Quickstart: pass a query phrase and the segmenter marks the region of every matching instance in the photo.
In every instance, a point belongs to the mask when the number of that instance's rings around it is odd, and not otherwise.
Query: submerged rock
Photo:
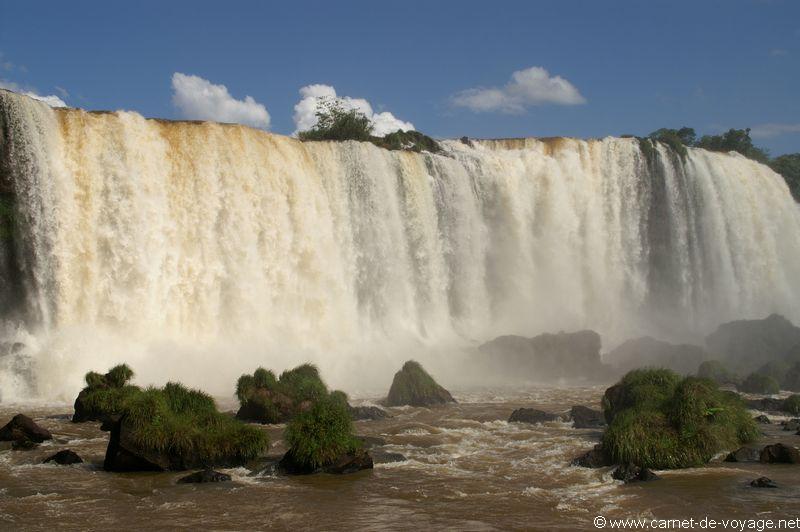
[[[391,416],[384,410],[376,406],[348,406],[348,410],[352,419],[355,420],[377,420],[387,418]]]
[[[588,451],[582,455],[572,460],[571,465],[580,467],[593,468],[594,469],[613,465],[613,462],[603,448],[601,444],[597,444],[594,448]]]
[[[751,481],[750,486],[758,488],[778,488],[778,485],[773,481],[767,477],[761,477],[758,478]]]
[[[11,442],[11,449],[17,451],[31,450],[39,446],[39,444],[33,441],[26,439],[18,439],[20,440],[15,440]]]
[[[606,425],[606,424],[603,412],[580,405],[576,405],[571,408],[569,417],[573,422],[573,427],[579,429],[588,428],[600,428]]]
[[[783,430],[790,431],[796,431],[800,430],[800,418],[794,418],[789,420],[782,422]]]
[[[79,463],[83,463],[83,460],[74,451],[67,449],[66,450],[62,450],[44,460],[43,463],[55,462],[60,465],[69,465]]]
[[[227,474],[219,472],[209,469],[205,469],[180,478],[177,482],[180,483],[213,483],[231,481],[231,476]]]
[[[373,449],[369,452],[372,454],[374,463],[378,464],[402,462],[407,460],[407,457],[400,453],[385,451],[378,449]]]
[[[0,441],[10,441],[22,445],[26,442],[38,443],[52,439],[51,433],[38,425],[30,418],[22,414],[17,414],[4,426],[0,430]]]
[[[789,446],[779,443],[771,445],[768,445],[762,449],[759,460],[763,463],[788,463],[795,464],[800,463],[800,453],[795,447]]]
[[[422,367],[417,361],[409,360],[403,365],[402,369],[395,374],[386,402],[387,406],[402,406],[406,405],[422,407],[440,405],[456,402],[448,391],[437,383]]]
[[[760,458],[760,451],[756,448],[744,446],[728,454],[724,460],[726,462],[757,462]]]
[[[340,474],[347,474],[366,469],[372,469],[374,465],[373,458],[367,450],[363,449],[359,449],[342,455],[327,465],[315,468],[307,466],[296,459],[291,450],[287,452],[277,465],[277,470],[290,475],[303,475],[319,473]]]
[[[632,464],[622,464],[612,472],[612,478],[628,483],[643,481],[652,481],[660,479],[660,477],[647,468],[643,468]]]
[[[508,422],[521,422],[533,424],[541,423],[561,419],[558,415],[545,412],[541,410],[529,408],[521,408],[514,410],[508,420]]]
[[[754,417],[753,420],[760,424],[771,424],[771,420],[767,416],[762,414]]]

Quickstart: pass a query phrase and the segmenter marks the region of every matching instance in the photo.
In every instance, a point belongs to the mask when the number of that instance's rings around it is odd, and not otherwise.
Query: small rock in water
[[[800,418],[794,418],[789,420],[782,422],[783,430],[792,431],[796,431],[800,430]]]
[[[318,473],[343,474],[353,473],[365,469],[372,469],[374,464],[371,454],[364,449],[359,449],[350,453],[346,453],[324,466],[316,468],[311,467],[306,464],[297,461],[291,450],[287,452],[277,465],[277,470],[290,475],[304,475]]]
[[[11,450],[30,450],[36,448],[39,444],[30,440],[26,439],[20,439],[12,441],[11,446]]]
[[[599,428],[606,425],[604,415],[601,411],[592,409],[581,405],[576,405],[571,408],[570,415],[574,428],[580,429],[587,428]]]
[[[231,476],[227,474],[215,471],[210,469],[199,471],[178,479],[178,483],[211,483],[231,481]]]
[[[507,422],[521,422],[535,424],[559,419],[558,415],[548,413],[541,410],[528,408],[520,408],[513,411]]]
[[[378,464],[389,463],[402,462],[408,460],[405,456],[399,453],[385,451],[379,450],[372,450],[371,453],[373,457],[373,461]]]
[[[761,424],[771,424],[770,420],[767,416],[762,414],[763,415],[756,416],[754,417],[754,421]]]
[[[660,479],[660,477],[648,469],[631,464],[623,464],[613,471],[612,477],[617,480],[623,480],[626,484],[629,483],[643,481],[651,481]]]
[[[355,420],[376,420],[391,417],[385,410],[376,406],[348,406],[348,410],[352,419]]]
[[[800,463],[800,452],[794,447],[778,443],[779,444],[768,445],[761,450],[760,457],[760,462],[765,463],[790,463],[795,464]]]
[[[724,461],[727,462],[757,462],[760,458],[760,452],[758,449],[750,447],[742,447],[728,454]]]
[[[589,468],[599,468],[613,465],[611,460],[603,448],[601,444],[597,444],[593,449],[578,457],[573,460],[570,465]]]
[[[0,441],[12,441],[29,440],[35,443],[40,443],[46,440],[52,439],[51,433],[38,425],[30,418],[22,414],[17,414],[10,422],[0,429]]]
[[[67,449],[66,450],[62,450],[44,460],[43,463],[55,462],[60,465],[69,465],[83,462],[79,455],[71,450]]]
[[[776,483],[767,477],[760,477],[750,482],[750,486],[758,488],[777,488],[778,486]]]

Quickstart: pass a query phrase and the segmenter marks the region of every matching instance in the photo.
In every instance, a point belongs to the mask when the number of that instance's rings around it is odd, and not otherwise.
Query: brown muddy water
[[[15,413],[24,412],[53,433],[55,439],[29,451],[0,450],[0,530],[156,530],[179,529],[232,530],[397,530],[420,529],[483,530],[595,530],[592,521],[597,514],[609,518],[717,518],[775,519],[800,517],[800,465],[727,464],[716,460],[704,468],[660,472],[661,481],[628,486],[612,479],[610,469],[592,470],[568,466],[571,459],[596,444],[600,431],[573,429],[570,423],[554,422],[541,425],[510,424],[505,421],[513,410],[524,405],[559,413],[578,403],[597,408],[604,387],[559,389],[489,390],[454,393],[459,405],[437,408],[393,408],[390,420],[356,422],[357,434],[385,439],[384,451],[402,453],[408,460],[376,465],[374,470],[343,476],[282,477],[241,468],[226,470],[234,481],[220,484],[180,485],[175,481],[186,473],[108,474],[101,469],[108,437],[95,423],[74,424],[69,421],[70,406],[3,405],[0,409],[0,424],[5,424]],[[76,451],[87,463],[72,466],[42,465],[42,459],[66,447]],[[765,427],[764,442],[779,440],[799,445],[800,437],[772,425]],[[780,489],[749,488],[749,481],[763,475],[779,483]],[[281,427],[266,427],[273,441],[270,454],[281,454]],[[218,400],[223,409],[235,408],[233,400]]]

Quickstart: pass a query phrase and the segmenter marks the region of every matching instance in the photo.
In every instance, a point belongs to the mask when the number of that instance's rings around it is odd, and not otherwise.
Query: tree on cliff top
[[[373,125],[369,118],[363,113],[356,109],[346,109],[340,100],[333,98],[325,98],[319,102],[316,110],[317,122],[315,126],[308,130],[297,133],[301,140],[347,140],[370,141]]]

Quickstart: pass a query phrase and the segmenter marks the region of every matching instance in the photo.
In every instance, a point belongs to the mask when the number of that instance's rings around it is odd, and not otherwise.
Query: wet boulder
[[[17,414],[4,426],[0,430],[0,441],[8,441],[20,443],[26,441],[34,443],[40,443],[46,440],[51,440],[52,436],[50,432],[36,424],[32,419],[22,414]]]
[[[652,481],[660,479],[660,477],[647,468],[643,468],[632,464],[623,464],[615,469],[612,474],[612,478],[623,481],[625,484],[630,483],[644,481]]]
[[[724,460],[726,462],[758,462],[760,458],[760,451],[756,448],[744,446],[728,454]]]
[[[386,402],[387,406],[402,406],[407,405],[421,407],[433,406],[456,402],[448,391],[437,383],[430,374],[426,372],[418,362],[410,360],[403,365],[402,369],[395,374]]]
[[[781,443],[768,445],[762,449],[759,459],[761,463],[785,463],[796,464],[800,463],[800,453],[795,447],[786,445]]]
[[[387,418],[391,416],[383,409],[376,406],[358,406],[354,407],[348,405],[348,410],[352,419],[355,421],[362,420],[377,420]]]
[[[84,463],[81,457],[71,450],[67,449],[66,450],[62,450],[44,460],[43,463],[47,463],[54,462],[60,465],[70,465],[80,463]]]
[[[751,399],[745,399],[745,406],[750,409],[771,412],[780,412],[784,410],[784,400],[778,398],[762,397],[763,398]]]
[[[305,475],[318,473],[341,474],[348,474],[367,469],[371,469],[375,466],[371,455],[367,450],[360,448],[343,454],[323,466],[317,467],[313,467],[302,461],[297,459],[291,449],[287,452],[277,465],[277,470],[289,475]]]
[[[562,419],[558,415],[545,412],[541,410],[529,408],[521,408],[514,410],[508,420],[508,422],[518,422],[534,424],[542,423]]]
[[[773,481],[767,477],[762,477],[757,478],[751,481],[750,484],[751,487],[762,488],[778,488],[778,485]]]
[[[407,460],[407,457],[400,453],[386,451],[379,449],[372,449],[370,452],[373,458],[374,463],[378,464],[391,463],[402,462]]]
[[[589,428],[600,428],[606,425],[605,418],[603,412],[580,405],[576,405],[571,408],[569,416],[573,423],[574,428],[580,429]]]
[[[603,448],[601,444],[597,444],[594,448],[588,451],[582,455],[572,460],[571,465],[580,467],[593,468],[599,468],[613,465],[613,462]]]
[[[796,431],[800,430],[800,418],[794,418],[789,420],[782,422],[783,430],[790,431]]]
[[[231,476],[227,474],[215,471],[211,469],[205,469],[183,477],[176,482],[181,483],[214,483],[231,481]]]
[[[771,421],[768,416],[762,414],[754,417],[753,420],[760,424],[771,424]]]

